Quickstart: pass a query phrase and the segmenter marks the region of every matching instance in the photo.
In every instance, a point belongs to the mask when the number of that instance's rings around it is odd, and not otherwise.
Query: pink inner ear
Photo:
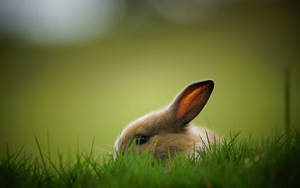
[[[203,91],[204,90],[209,86],[207,85],[200,87],[193,90],[189,92],[189,91],[183,96],[179,103],[178,108],[175,119],[176,120],[180,119],[193,109],[199,102],[201,102],[202,97],[199,97],[199,96]]]

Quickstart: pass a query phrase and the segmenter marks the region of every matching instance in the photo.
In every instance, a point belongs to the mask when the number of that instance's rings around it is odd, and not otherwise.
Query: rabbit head
[[[120,155],[133,146],[133,150],[139,152],[148,151],[152,153],[156,156],[162,159],[167,158],[169,155],[174,156],[175,153],[181,153],[190,154],[196,149],[200,149],[204,142],[206,142],[208,138],[212,138],[216,136],[214,133],[204,128],[198,128],[190,123],[200,112],[207,102],[214,88],[214,82],[211,80],[205,80],[192,83],[182,90],[168,106],[161,110],[153,112],[144,116],[129,124],[122,132],[115,142],[114,151],[116,155]]]

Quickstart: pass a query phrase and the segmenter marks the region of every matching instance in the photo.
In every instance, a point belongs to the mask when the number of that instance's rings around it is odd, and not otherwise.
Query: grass
[[[159,187],[251,187],[299,187],[300,169],[300,134],[296,133],[287,138],[283,136],[277,136],[259,141],[255,141],[251,138],[247,139],[238,139],[238,135],[230,136],[225,141],[224,145],[220,147],[213,145],[209,145],[200,153],[199,157],[194,156],[186,159],[179,157],[162,161],[157,159],[150,155],[144,154],[137,156],[127,153],[114,161],[112,154],[108,154],[99,156],[95,155],[92,148],[90,152],[77,152],[75,155],[75,160],[69,160],[64,158],[60,152],[57,157],[58,162],[53,162],[42,150],[36,137],[37,148],[40,154],[39,158],[29,154],[21,149],[17,152],[11,153],[7,146],[6,156],[0,160],[0,187]]]

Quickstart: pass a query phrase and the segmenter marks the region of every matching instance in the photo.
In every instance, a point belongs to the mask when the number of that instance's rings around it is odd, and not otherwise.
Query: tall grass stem
[[[291,130],[290,123],[291,119],[290,118],[290,70],[288,66],[285,71],[285,132],[288,137],[289,137],[290,133],[290,128]]]

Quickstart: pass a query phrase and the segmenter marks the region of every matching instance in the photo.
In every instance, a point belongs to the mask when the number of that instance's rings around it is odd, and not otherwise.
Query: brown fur
[[[191,84],[182,91],[169,106],[161,110],[154,112],[142,117],[128,125],[123,131],[115,143],[115,154],[123,154],[128,149],[129,145],[136,145],[132,143],[137,136],[147,136],[151,138],[145,143],[137,146],[138,152],[143,152],[147,150],[154,153],[157,156],[163,159],[168,157],[170,153],[172,157],[176,153],[183,153],[187,155],[191,155],[196,151],[200,150],[209,142],[213,143],[214,141],[221,142],[221,138],[212,131],[205,128],[196,127],[189,122],[197,116],[206,103],[213,89],[214,85],[213,80],[205,80],[207,81],[196,82]]]

